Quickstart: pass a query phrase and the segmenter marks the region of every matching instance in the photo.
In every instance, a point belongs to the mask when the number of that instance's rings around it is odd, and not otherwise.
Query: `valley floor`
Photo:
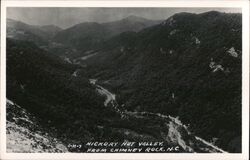
[[[41,127],[35,117],[26,110],[21,107],[10,100],[7,99],[7,128],[6,126],[7,134],[7,152],[24,153],[42,153],[46,152],[50,153],[59,152],[68,152],[67,148],[59,139],[54,138],[45,131]],[[134,112],[124,111],[120,110],[115,99],[116,97],[114,93],[112,93],[97,83],[97,80],[93,79],[90,79],[90,83],[96,87],[97,92],[101,95],[106,97],[106,100],[104,102],[104,106],[113,108],[112,109],[120,115],[121,119],[125,119],[128,121],[139,120],[147,123],[150,117],[158,122],[159,120],[159,124],[155,124],[156,126],[160,124],[164,127],[155,128],[160,136],[168,143],[177,145],[181,147],[184,152],[219,153],[225,153],[225,151],[199,137],[195,136],[189,131],[188,127],[181,122],[178,118],[172,117],[168,115],[164,115],[159,113],[143,112]],[[121,128],[116,131],[125,136],[140,137],[140,139],[152,139],[152,136],[145,133],[139,133],[133,130],[125,128]],[[146,128],[148,124],[144,124]]]
[[[168,131],[167,137],[164,138],[168,140],[166,141],[172,142],[180,146],[187,152],[196,152],[197,149],[194,149],[192,143],[195,143],[195,148],[199,147],[197,148],[201,152],[215,153],[217,152],[221,153],[225,153],[227,152],[223,150],[201,138],[196,136],[194,136],[193,142],[189,140],[184,140],[182,136],[183,133],[186,136],[185,134],[192,135],[192,134],[188,129],[188,127],[181,122],[176,116],[176,118],[169,115],[164,115],[159,113],[143,112],[136,112],[122,111],[118,108],[116,103],[115,94],[112,93],[106,89],[101,86],[97,84],[97,80],[95,79],[90,79],[90,83],[96,86],[98,93],[107,97],[104,103],[105,107],[106,106],[110,103],[114,110],[120,114],[122,118],[126,118],[127,116],[131,116],[137,118],[147,118],[147,116],[152,116],[156,117],[160,119],[164,119],[168,124]],[[127,134],[129,134],[128,132],[127,130]]]

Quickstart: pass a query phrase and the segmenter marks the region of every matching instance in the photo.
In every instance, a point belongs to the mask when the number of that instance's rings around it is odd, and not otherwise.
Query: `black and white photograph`
[[[242,8],[203,7],[74,7],[6,7],[6,104],[6,153],[118,153],[162,153],[166,154],[195,153],[242,154],[242,121],[243,75]]]

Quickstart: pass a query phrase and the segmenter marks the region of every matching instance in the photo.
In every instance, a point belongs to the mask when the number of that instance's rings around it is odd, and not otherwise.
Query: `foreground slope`
[[[67,152],[67,147],[55,138],[47,133],[46,129],[42,128],[37,121],[35,117],[31,115],[28,111],[19,106],[13,102],[9,100],[7,100],[7,119],[6,130],[7,134],[6,136],[7,148],[7,152],[24,153],[28,153],[57,152]]]

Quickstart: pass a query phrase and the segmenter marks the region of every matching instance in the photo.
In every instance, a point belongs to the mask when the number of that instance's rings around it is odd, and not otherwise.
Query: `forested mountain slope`
[[[208,140],[212,140],[217,139],[216,144],[229,151],[235,152],[239,152],[238,147],[241,143],[241,72],[242,53],[241,36],[242,29],[241,20],[241,14],[231,14],[212,11],[200,14],[182,13],[176,14],[160,24],[145,29],[139,32],[126,32],[112,38],[105,42],[100,53],[82,62],[88,66],[89,75],[102,80],[103,84],[110,88],[113,92],[117,93],[118,103],[128,110],[135,111],[150,111],[179,116],[181,120],[190,126],[195,133]]]
[[[88,140],[88,135],[92,136],[95,126],[95,122],[100,121],[99,117],[105,118],[106,109],[104,110],[103,103],[104,99],[96,93],[94,88],[89,84],[89,80],[84,77],[76,77],[71,76],[77,67],[63,61],[59,58],[38,48],[36,45],[26,41],[18,41],[7,39],[7,98],[13,101],[33,114],[41,120],[41,124],[51,127],[55,127],[58,131],[57,136],[66,137],[67,141],[77,138],[81,141],[81,138]],[[79,134],[85,134],[82,138]]]

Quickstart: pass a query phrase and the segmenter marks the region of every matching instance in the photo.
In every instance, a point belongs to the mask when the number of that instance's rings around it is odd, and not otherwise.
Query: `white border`
[[[168,0],[162,1],[112,1],[38,1],[7,1],[3,0],[1,3],[1,87],[0,85],[1,93],[0,101],[1,103],[1,150],[0,159],[142,159],[146,160],[153,159],[157,160],[162,159],[180,160],[195,159],[199,160],[203,159],[210,160],[248,160],[249,148],[249,2],[247,1],[234,0],[224,1],[204,1],[200,0],[192,1],[194,0],[166,1]],[[6,107],[5,108],[6,101],[5,96],[6,98],[6,7],[152,7],[182,7],[189,8],[187,7],[224,8],[242,8],[243,31],[242,64],[242,125],[242,153],[237,154],[227,153],[226,154],[220,153],[213,153],[205,154],[199,153],[193,154],[179,153],[177,154],[171,153],[102,153],[92,154],[94,153],[30,153],[26,154],[22,153],[6,153]]]

